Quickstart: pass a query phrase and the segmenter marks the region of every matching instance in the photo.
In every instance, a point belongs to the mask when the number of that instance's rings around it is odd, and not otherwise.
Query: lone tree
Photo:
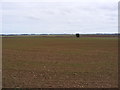
[[[76,37],[79,37],[80,36],[79,33],[76,33]]]

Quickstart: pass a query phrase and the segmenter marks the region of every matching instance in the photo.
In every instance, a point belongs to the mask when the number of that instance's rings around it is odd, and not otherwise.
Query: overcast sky
[[[80,33],[117,33],[118,31],[118,0],[20,0],[3,0],[2,5],[2,9],[0,6],[0,12],[2,20],[0,23],[2,23],[2,33],[45,33],[47,34],[52,33],[54,34],[69,33],[71,34],[79,32]]]

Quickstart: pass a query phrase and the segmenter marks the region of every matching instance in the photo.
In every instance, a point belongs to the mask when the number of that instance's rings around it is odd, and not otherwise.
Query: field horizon
[[[68,35],[56,36],[52,35],[40,36],[41,35],[35,36],[26,36],[22,35],[24,36],[3,36],[2,39],[3,51],[2,55],[3,55],[2,63],[3,75],[2,79],[3,83],[3,88],[117,88],[118,86],[118,39],[117,35],[82,35],[78,38],[77,39],[75,35]]]

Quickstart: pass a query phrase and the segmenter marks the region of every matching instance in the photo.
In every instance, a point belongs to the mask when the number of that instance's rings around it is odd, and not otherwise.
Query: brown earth
[[[64,38],[56,37],[52,38],[38,37],[14,37],[12,38],[8,37],[4,37],[3,40],[3,60],[2,58],[3,65],[2,63],[3,69],[3,75],[2,79],[3,83],[3,88],[16,88],[14,87],[23,88],[111,88],[118,87],[118,45],[117,38],[72,38],[74,37],[68,38]]]

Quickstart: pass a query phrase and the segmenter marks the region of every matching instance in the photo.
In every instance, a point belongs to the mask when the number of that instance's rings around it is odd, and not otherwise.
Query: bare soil
[[[103,37],[99,38],[96,37],[92,38],[75,38],[71,37],[67,38],[56,37],[52,38],[38,37],[14,37],[12,38],[8,37],[4,37],[3,40],[3,50],[2,54],[3,56],[2,63],[3,75],[2,79],[3,83],[2,87],[5,88],[113,88],[118,87],[118,42],[117,38],[107,38]]]

